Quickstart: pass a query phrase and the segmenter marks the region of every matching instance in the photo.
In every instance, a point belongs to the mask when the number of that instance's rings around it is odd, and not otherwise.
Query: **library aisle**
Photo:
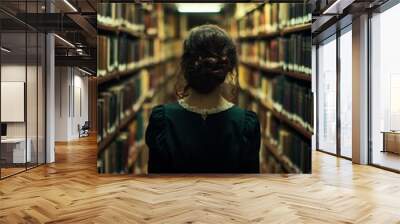
[[[98,141],[99,145],[98,166],[99,173],[129,173],[142,174],[147,173],[148,150],[143,141],[151,107],[177,100],[175,93],[175,85],[183,85],[178,74],[183,42],[191,28],[205,24],[216,24],[227,31],[234,40],[239,56],[238,81],[240,85],[237,96],[230,99],[242,108],[246,108],[257,113],[261,124],[262,136],[262,145],[260,155],[260,173],[311,173],[311,138],[313,131],[313,96],[311,90],[311,13],[306,4],[278,3],[248,4],[210,4],[203,8],[194,3],[148,4],[100,3],[98,11],[98,93]],[[228,76],[224,84],[235,86],[235,78]],[[216,7],[216,11],[207,13],[211,6]]]
[[[0,223],[7,223],[124,223],[397,223],[400,219],[400,201],[395,199],[400,198],[400,179],[397,174],[370,166],[354,165],[349,161],[319,152],[313,151],[312,174],[270,175],[263,177],[256,175],[151,176],[146,177],[123,175],[98,175],[96,168],[97,148],[95,136],[56,146],[56,163],[39,167],[0,182]]]

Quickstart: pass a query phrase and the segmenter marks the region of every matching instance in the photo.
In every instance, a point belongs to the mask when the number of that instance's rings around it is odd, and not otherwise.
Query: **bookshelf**
[[[104,139],[102,139],[98,145],[98,153],[101,153],[115,138],[135,117],[147,99],[151,99],[151,92],[149,92],[149,94],[140,98],[135,104],[127,117],[124,118],[120,121],[118,126],[115,131],[112,132],[108,134],[107,135]]]
[[[276,68],[274,69],[272,68],[268,68],[264,66],[258,65],[260,64],[250,62],[240,61],[240,64],[256,70],[260,70],[266,73],[271,74],[280,75],[284,75],[293,78],[306,81],[311,82],[311,76],[307,74],[300,72],[285,71],[281,69]]]
[[[300,169],[295,165],[293,164],[289,158],[285,155],[279,152],[280,151],[276,148],[279,147],[271,141],[268,137],[264,137],[262,141],[263,141],[263,146],[266,147],[273,156],[282,166],[284,170],[288,173],[301,173]]]
[[[97,25],[97,27],[98,33],[103,34],[124,34],[128,35],[132,38],[138,38],[147,37],[154,38],[157,36],[147,34],[142,31],[138,30],[132,30],[126,27],[119,26],[115,26],[109,25],[99,22]]]
[[[166,75],[165,77],[157,87],[148,91],[147,94],[139,98],[135,104],[133,106],[128,116],[124,118],[120,121],[118,126],[115,131],[107,135],[98,145],[98,151],[100,152],[106,148],[115,138],[128,124],[132,122],[137,114],[142,108],[146,102],[152,101],[153,98],[155,94],[157,94],[155,90],[161,88],[158,86],[164,86],[168,82],[172,80],[173,76],[173,74],[169,74],[171,75]]]
[[[311,23],[304,23],[306,24],[301,24],[288,27],[286,27],[278,31],[268,32],[260,32],[256,34],[247,35],[238,37],[239,40],[261,40],[275,38],[281,36],[283,36],[295,33],[307,31],[311,31]]]
[[[274,107],[272,102],[266,97],[262,95],[259,91],[253,88],[249,87],[245,88],[241,88],[241,92],[242,91],[249,95],[258,103],[263,107],[268,110],[271,111],[274,116],[281,121],[285,123],[292,128],[302,135],[306,138],[311,140],[312,134],[312,130],[310,130],[306,128],[299,123],[280,111],[279,111]]]
[[[238,34],[237,39],[239,47],[239,81],[241,86],[240,91],[243,95],[239,100],[243,106],[256,111],[262,124],[263,144],[264,155],[273,157],[272,161],[276,161],[286,173],[306,173],[311,172],[311,138],[313,133],[312,126],[312,111],[303,108],[308,106],[312,109],[311,76],[311,14],[307,4],[283,3],[262,3],[245,13],[245,15],[237,19]],[[271,161],[268,157],[264,161]],[[295,144],[300,145],[297,149]]]
[[[296,25],[288,27],[285,27],[285,28],[281,30],[281,35],[286,35],[297,32],[301,32],[305,31],[310,32],[311,30],[311,22],[307,22],[307,23]]]
[[[98,77],[97,81],[98,85],[103,85],[113,81],[119,80],[127,76],[131,76],[137,74],[137,72],[143,69],[146,69],[150,67],[157,66],[163,63],[165,63],[169,61],[174,61],[172,60],[177,59],[177,57],[172,57],[168,58],[158,62],[151,62],[138,66],[134,68],[129,69],[122,71],[115,70],[107,73],[108,74],[102,77]]]
[[[97,79],[98,93],[98,124],[99,128],[98,135],[98,173],[145,173],[147,164],[145,162],[147,155],[144,138],[147,121],[150,114],[152,101],[160,95],[158,91],[168,85],[172,79],[177,62],[178,57],[181,53],[181,41],[179,33],[179,20],[165,10],[164,6],[160,4],[147,4],[104,3],[99,4],[98,25],[98,75]]]

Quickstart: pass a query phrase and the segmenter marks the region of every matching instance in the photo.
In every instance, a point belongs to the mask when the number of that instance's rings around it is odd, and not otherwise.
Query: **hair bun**
[[[228,61],[227,57],[223,57],[219,58],[215,57],[207,57],[205,58],[201,58],[197,60],[195,64],[198,71],[203,74],[211,74],[219,76],[223,76],[224,79],[229,70]]]
[[[183,52],[180,64],[181,64],[182,72],[187,83],[185,88],[189,88],[201,93],[208,93],[212,91],[222,84],[229,73],[233,72],[237,65],[237,56],[236,47],[234,43],[227,32],[215,25],[203,25],[191,29],[188,36],[185,40],[183,46]]]

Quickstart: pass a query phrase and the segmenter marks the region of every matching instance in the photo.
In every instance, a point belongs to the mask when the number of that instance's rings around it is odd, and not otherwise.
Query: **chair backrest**
[[[82,128],[90,128],[90,122],[89,121],[85,121],[84,126],[83,124]]]

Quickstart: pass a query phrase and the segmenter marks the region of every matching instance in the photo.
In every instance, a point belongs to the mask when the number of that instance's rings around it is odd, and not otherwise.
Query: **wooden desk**
[[[383,134],[383,151],[381,152],[390,152],[398,154],[400,154],[400,131],[385,131],[387,132],[382,132]]]

